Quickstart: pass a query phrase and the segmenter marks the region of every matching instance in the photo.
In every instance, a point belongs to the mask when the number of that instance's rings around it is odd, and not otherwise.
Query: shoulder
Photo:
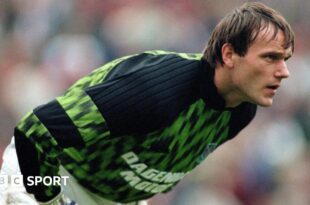
[[[113,68],[108,74],[105,80],[109,80],[117,78],[121,76],[126,76],[131,75],[135,73],[143,74],[144,75],[151,72],[156,72],[161,70],[166,71],[170,70],[170,71],[181,68],[187,68],[191,69],[195,68],[199,68],[200,62],[201,62],[202,54],[180,53],[170,51],[158,50],[154,50],[152,51],[147,51],[138,54],[132,55],[113,67]]]
[[[143,53],[148,54],[158,56],[166,55],[177,56],[177,57],[189,60],[201,60],[202,56],[202,54],[200,53],[185,53],[169,51],[161,50],[154,50],[150,51],[146,51]]]

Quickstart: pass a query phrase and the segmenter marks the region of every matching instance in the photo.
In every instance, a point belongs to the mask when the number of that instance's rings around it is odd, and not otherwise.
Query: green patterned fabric
[[[76,82],[64,95],[56,98],[76,127],[85,144],[85,147],[76,147],[60,148],[55,140],[44,126],[32,112],[25,117],[18,125],[19,130],[23,131],[30,140],[34,142],[43,159],[42,163],[41,174],[57,175],[59,162],[84,186],[103,197],[111,200],[125,203],[148,198],[157,193],[169,191],[174,186],[186,175],[204,160],[206,156],[221,144],[227,140],[229,131],[230,111],[219,111],[208,108],[203,100],[198,100],[180,114],[169,127],[141,136],[133,136],[129,135],[119,136],[111,135],[105,120],[92,100],[84,91],[84,89],[101,83],[109,72],[119,63],[131,57],[127,56],[111,62],[98,69]],[[156,55],[175,54],[183,58],[193,60],[201,60],[201,54],[190,54],[159,51],[149,51],[148,54]],[[47,196],[53,194],[55,187],[49,187],[46,192]]]
[[[228,125],[231,113],[228,111],[221,112],[207,109],[203,101],[199,100],[187,110],[181,113],[179,118],[175,120],[171,126],[159,131],[151,133],[144,137],[142,142],[135,136],[126,136],[118,137],[108,136],[107,140],[95,141],[77,152],[84,156],[84,160],[78,161],[68,156],[63,157],[64,165],[81,183],[95,192],[111,200],[123,202],[128,202],[148,198],[159,192],[164,192],[169,190],[175,185],[187,174],[204,160],[206,156],[227,139],[229,129]]]
[[[107,129],[104,118],[98,110],[96,105],[92,101],[88,95],[82,90],[72,90],[71,92],[67,92],[66,95],[56,98],[57,100],[64,109],[77,128],[79,132],[87,146],[96,142],[111,134]]]
[[[34,112],[29,112],[20,122],[17,127],[19,130],[24,131],[24,134],[33,142],[36,147],[38,151],[38,155],[39,163],[41,164],[39,172],[40,176],[51,176],[53,174],[58,173],[59,169],[59,162],[56,157],[62,152],[61,148],[60,148],[55,140],[46,128],[33,113]],[[55,187],[51,186],[44,186],[44,191],[46,196],[52,196],[56,195],[59,190],[58,186]],[[48,155],[44,154],[48,152]]]
[[[97,69],[96,69],[88,75],[82,78],[72,85],[67,91],[67,93],[69,93],[75,90],[80,90],[89,87],[93,86],[100,83],[104,80],[106,76],[116,65],[129,58],[135,55],[129,55],[112,61]]]

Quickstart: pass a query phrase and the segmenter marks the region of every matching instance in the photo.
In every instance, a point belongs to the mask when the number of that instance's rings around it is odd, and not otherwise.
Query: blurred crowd
[[[72,83],[95,68],[111,60],[124,55],[158,49],[185,52],[201,52],[214,26],[228,11],[246,1],[236,0],[177,0],[60,0],[0,0],[0,156],[12,136],[14,126],[25,113],[36,106],[52,99],[63,92]],[[157,196],[149,201],[151,205],[310,205],[310,68],[310,12],[310,1],[304,0],[267,0],[262,2],[280,11],[292,25],[296,35],[295,52],[293,58],[288,61],[291,77],[285,81],[278,93],[273,106],[269,108],[259,108],[257,118],[238,137],[223,145],[208,157],[206,161],[187,177],[171,192]]]

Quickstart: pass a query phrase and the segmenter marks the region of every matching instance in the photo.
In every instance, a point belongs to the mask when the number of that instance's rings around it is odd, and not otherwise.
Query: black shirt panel
[[[116,135],[129,134],[145,134],[169,125],[178,115],[182,111],[199,98],[199,77],[201,73],[201,61],[184,59],[176,55],[160,55],[142,54],[131,58],[121,63],[112,70],[104,83],[90,88],[86,90],[87,94],[91,97],[107,121],[111,133]]]
[[[257,105],[250,103],[244,102],[246,103],[243,103],[236,108],[231,110],[232,116],[231,114],[230,127],[229,138],[233,138],[234,137],[245,127],[252,121],[256,114],[257,109]]]
[[[69,147],[79,147],[84,145],[84,143],[77,129],[77,128],[61,106],[56,99],[46,104],[38,107],[33,110],[34,113],[50,132],[60,146],[64,148]]]

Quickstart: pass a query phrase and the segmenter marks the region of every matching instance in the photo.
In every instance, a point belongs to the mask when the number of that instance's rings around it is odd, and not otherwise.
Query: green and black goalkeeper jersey
[[[83,186],[109,200],[125,203],[149,198],[158,193],[168,191],[174,186],[187,174],[203,161],[207,155],[224,142],[232,138],[252,120],[256,112],[256,105],[244,103],[235,108],[225,108],[225,101],[218,93],[213,81],[214,71],[203,58],[200,54],[175,53],[163,51],[152,51],[125,57],[113,61],[95,70],[75,83],[65,94],[48,103],[37,108],[24,117],[15,129],[16,146],[21,170],[24,177],[33,175],[50,176],[58,175],[59,165],[64,166]],[[34,194],[38,200],[46,200],[56,195],[60,191],[58,186],[41,187],[26,186],[27,191]]]

